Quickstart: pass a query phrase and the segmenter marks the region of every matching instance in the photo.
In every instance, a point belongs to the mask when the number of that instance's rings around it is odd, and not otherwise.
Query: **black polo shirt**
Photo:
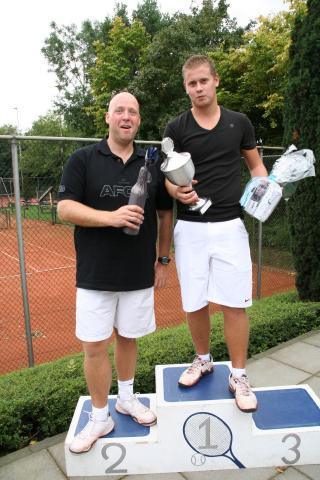
[[[139,234],[135,236],[126,235],[121,228],[107,227],[103,228],[75,226],[74,234],[77,263],[76,285],[81,288],[112,291],[128,291],[142,289],[151,287],[154,282],[154,265],[156,258],[157,220],[156,210],[163,210],[172,209],[172,200],[169,196],[164,186],[164,179],[159,163],[151,168],[152,181],[148,185],[148,194],[144,211],[144,221],[140,228]],[[144,162],[145,152],[135,144],[133,156],[125,163],[111,152],[105,138],[100,143],[88,146],[77,150],[70,158],[65,167],[59,191],[59,200],[70,199],[84,204],[98,210],[113,211],[128,204],[131,188],[136,183],[139,171]]]
[[[254,129],[248,117],[244,114],[220,107],[221,111],[220,119],[215,127],[210,130],[201,127],[193,117],[191,110],[186,111],[168,124],[165,130],[164,136],[172,138],[176,152],[189,152],[195,166],[195,179],[199,181],[194,187],[199,197],[209,197],[212,201],[212,205],[203,215],[189,210],[187,205],[177,202],[177,218],[190,221],[207,222],[228,221],[243,215],[239,202],[241,195],[241,149],[248,150],[256,148]]]

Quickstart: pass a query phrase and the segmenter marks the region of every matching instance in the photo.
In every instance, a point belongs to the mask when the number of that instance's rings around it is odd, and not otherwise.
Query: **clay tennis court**
[[[65,225],[52,225],[46,222],[34,220],[24,220],[23,225],[25,259],[35,365],[81,351],[81,343],[74,337],[75,297],[75,256],[73,244],[73,228]],[[0,230],[0,300],[1,304],[0,325],[0,374],[28,366],[28,360],[25,331],[24,316],[15,221],[11,218],[11,228]],[[180,324],[185,320],[181,305],[179,285],[173,260],[168,267],[169,279],[166,288],[156,292],[156,314],[158,329]],[[262,275],[262,296],[267,296],[294,288],[295,277],[292,272],[264,269]],[[254,293],[256,290],[256,273],[254,268]],[[211,311],[217,310],[219,306],[211,305]]]

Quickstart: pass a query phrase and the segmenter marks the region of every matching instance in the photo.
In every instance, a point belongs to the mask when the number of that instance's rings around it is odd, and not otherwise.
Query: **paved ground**
[[[65,467],[63,445],[65,433],[43,441],[14,453],[0,458],[0,480],[53,480],[78,479],[86,480],[98,478],[141,480],[271,480],[320,480],[320,445],[315,445],[319,458],[317,464],[282,468],[258,468],[254,469],[180,473],[165,474],[112,476],[96,477],[67,477]],[[269,350],[250,359],[247,368],[251,383],[255,387],[285,385],[309,384],[319,398],[320,396],[320,331],[314,331]]]

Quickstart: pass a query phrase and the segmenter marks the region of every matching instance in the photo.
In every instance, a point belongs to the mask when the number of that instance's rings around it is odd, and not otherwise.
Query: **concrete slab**
[[[320,377],[318,376],[311,376],[306,380],[302,382],[305,383],[309,385],[320,399]],[[320,479],[320,476],[319,477]]]
[[[291,345],[271,354],[270,357],[276,360],[283,362],[301,370],[314,374],[320,371],[320,348],[309,344],[304,341],[300,341],[296,343]]]
[[[220,470],[201,472],[183,472],[183,477],[187,480],[270,480],[276,474],[276,470],[272,467],[273,468],[256,468],[236,469]]]
[[[308,476],[308,478],[310,478],[314,480],[316,480],[320,479],[320,464],[316,465],[311,465],[299,466],[295,467],[297,470]],[[320,462],[320,458],[319,459],[319,464]],[[319,455],[320,456],[320,452]]]
[[[66,471],[66,467],[64,451],[64,442],[61,442],[48,448],[48,450],[50,454],[65,476],[67,476]]]
[[[29,449],[28,447],[27,447],[6,455],[0,458],[0,468],[4,466],[5,465],[18,461],[19,459],[27,457],[32,455],[32,453]]]
[[[301,383],[305,380],[310,377],[310,374],[279,362],[269,357],[265,357],[247,365],[247,373],[249,377],[251,385],[254,387],[294,385]]]
[[[66,466],[64,450],[64,442],[60,442],[60,443],[52,446],[48,449],[50,454],[60,469],[64,474],[67,478],[69,478],[73,480],[97,480],[97,478],[101,478],[102,477],[84,476],[78,477],[80,476],[67,477],[66,470]],[[117,476],[113,475],[112,476],[109,475],[104,477],[107,478],[111,480],[119,480],[125,477],[122,475]],[[125,476],[126,479],[129,476]]]
[[[124,478],[123,476],[124,480],[130,479],[135,480],[184,480],[184,477],[179,473],[167,473],[165,474],[161,474],[133,475],[129,475],[125,477]],[[106,477],[109,478],[109,477],[110,476]],[[81,479],[83,478],[82,476]]]
[[[315,346],[319,346],[320,348],[320,332],[312,335],[302,340],[305,342],[311,344]]]
[[[17,461],[4,466],[0,468],[0,480],[24,480],[28,479],[37,480],[64,480],[67,478],[60,470],[46,449],[28,456]]]
[[[271,479],[272,480],[318,480],[306,476],[304,473],[300,472],[293,467],[288,467],[283,473],[279,473],[278,475]]]

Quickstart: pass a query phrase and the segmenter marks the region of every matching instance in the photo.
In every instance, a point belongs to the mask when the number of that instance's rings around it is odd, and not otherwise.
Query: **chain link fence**
[[[97,139],[74,139],[0,136],[0,352],[0,374],[49,361],[82,350],[81,344],[75,337],[74,329],[75,309],[75,255],[73,241],[73,227],[60,222],[56,214],[57,192],[63,165],[72,151]],[[249,233],[254,267],[253,286],[255,298],[294,288],[295,276],[290,248],[286,209],[286,204],[283,199],[266,223],[262,224],[247,215],[245,221]],[[155,293],[157,325],[160,329],[183,323],[185,317],[181,304],[174,259],[169,266],[169,278],[167,286]],[[39,176],[30,175],[30,163],[41,165],[45,160],[45,144],[55,145],[55,153],[58,159],[58,174],[46,176],[39,172]],[[263,151],[264,161],[269,171],[283,149],[269,150],[265,147]],[[23,142],[40,144],[42,149],[36,149],[33,144],[31,158]],[[248,178],[244,167],[242,180],[244,185]],[[211,305],[211,311],[217,310],[219,306]],[[157,144],[160,142],[140,142]]]

